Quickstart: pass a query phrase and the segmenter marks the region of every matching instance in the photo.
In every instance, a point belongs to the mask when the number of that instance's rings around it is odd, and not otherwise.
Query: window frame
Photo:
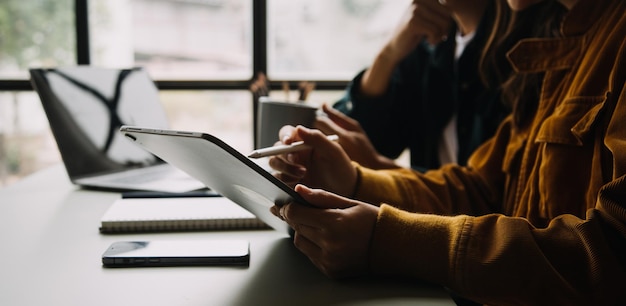
[[[260,71],[267,71],[268,62],[267,53],[267,0],[253,0],[252,10],[253,44],[252,57],[253,75]],[[251,79],[243,80],[172,80],[155,79],[155,82],[159,90],[248,90],[254,75]],[[88,0],[75,0],[74,10],[75,16],[76,46],[76,65],[91,65],[90,54]],[[0,91],[33,91],[29,79],[0,79]],[[306,80],[316,82],[316,90],[344,90],[348,84],[349,80]],[[284,81],[295,87],[301,80],[272,80],[270,84],[270,89],[280,89]],[[256,116],[258,108],[258,101],[252,100],[253,106],[253,135],[256,134]],[[254,145],[256,148],[256,139]]]

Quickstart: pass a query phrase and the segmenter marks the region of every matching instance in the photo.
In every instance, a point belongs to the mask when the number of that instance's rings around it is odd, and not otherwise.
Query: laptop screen
[[[156,128],[168,128],[167,118],[158,96],[158,90],[146,71],[140,68],[128,69],[110,69],[85,66],[50,69],[30,69],[32,84],[39,95],[68,173],[72,180],[87,176],[154,164],[163,162],[153,155],[129,141],[118,132],[120,126],[127,124],[149,126]]]

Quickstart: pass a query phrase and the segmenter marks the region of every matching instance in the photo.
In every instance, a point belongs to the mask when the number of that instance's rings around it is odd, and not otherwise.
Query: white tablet
[[[168,163],[180,169],[202,182],[208,187],[238,204],[255,215],[268,225],[277,230],[288,233],[288,225],[270,212],[270,206],[279,205],[294,201],[308,205],[294,190],[233,148],[216,137],[205,133],[158,129],[132,126],[122,126],[119,131],[136,143]]]

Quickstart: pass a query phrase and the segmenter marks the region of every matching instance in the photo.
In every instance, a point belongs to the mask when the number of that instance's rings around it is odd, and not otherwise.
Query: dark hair
[[[557,1],[550,0],[538,3],[522,11],[514,12],[508,7],[505,0],[495,0],[496,19],[491,33],[483,52],[480,65],[483,82],[490,88],[501,87],[502,101],[513,110],[514,124],[518,127],[525,125],[529,119],[533,116],[538,104],[543,73],[514,73],[508,60],[506,54],[520,39],[532,37],[559,37],[559,28],[561,20],[567,9]]]

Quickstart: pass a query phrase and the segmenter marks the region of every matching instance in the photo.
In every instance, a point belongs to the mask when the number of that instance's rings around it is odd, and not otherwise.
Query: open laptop
[[[259,165],[216,137],[206,133],[156,129],[133,126],[123,126],[119,131],[140,146],[148,150],[169,163],[181,169],[201,181],[212,190],[228,198],[253,214],[259,219],[275,229],[286,233],[290,233],[288,225],[271,213],[269,208],[274,205],[281,205],[294,201],[306,205],[310,205],[297,193],[291,188],[273,176]]]
[[[31,82],[41,100],[65,167],[71,182],[82,187],[122,191],[127,190],[169,192],[181,193],[205,188],[204,184],[166,163],[147,151],[135,145],[119,133],[119,127],[125,124],[138,124],[158,128],[168,128],[167,118],[158,96],[158,90],[146,71],[140,68],[124,69],[111,69],[87,66],[70,67],[50,69],[30,69]]]

